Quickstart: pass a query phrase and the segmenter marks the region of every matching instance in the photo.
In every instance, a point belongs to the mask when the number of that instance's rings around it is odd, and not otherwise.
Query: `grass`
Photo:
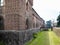
[[[37,34],[37,38],[30,43],[29,42],[25,45],[49,45],[49,41],[48,32],[44,31],[45,32],[40,32]]]
[[[43,32],[38,32],[37,37],[36,39],[30,41],[25,45],[60,45],[60,37],[59,37],[52,31],[41,31]]]
[[[60,45],[60,37],[58,37],[55,33],[50,31],[49,33],[50,39],[51,41],[49,42],[51,42],[50,45],[56,45]],[[52,44],[52,43],[53,43],[54,44]]]

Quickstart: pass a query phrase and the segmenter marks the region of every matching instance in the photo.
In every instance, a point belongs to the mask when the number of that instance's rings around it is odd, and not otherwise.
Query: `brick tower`
[[[32,17],[32,12],[33,0],[3,0],[2,6],[1,7],[1,2],[2,0],[0,0],[0,20],[1,18],[0,23],[2,19],[3,24],[2,22],[4,28],[2,28],[2,29],[7,30],[21,30],[24,29],[22,30],[27,29],[27,25],[28,27],[28,29],[33,28]],[[26,19],[27,21],[27,18],[29,18],[29,22],[30,23],[26,24],[27,23]],[[28,6],[27,4],[28,2]],[[29,25],[28,26],[28,24],[29,24]],[[1,25],[1,27],[2,27],[2,26]],[[1,30],[1,29],[0,29],[0,30]]]
[[[3,5],[3,9],[4,21],[4,29],[9,30],[16,30],[25,29],[25,10],[26,4],[25,6],[26,0],[4,0],[3,3],[4,1]]]

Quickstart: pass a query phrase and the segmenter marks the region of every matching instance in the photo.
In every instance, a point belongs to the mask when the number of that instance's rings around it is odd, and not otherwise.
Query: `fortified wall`
[[[3,0],[3,5],[1,6],[0,4],[0,41],[2,41],[6,44],[4,45],[24,45],[25,43],[33,38],[33,33],[37,33],[40,29],[42,27],[44,26],[44,20],[38,15],[36,11],[32,8],[33,4],[33,0]],[[0,2],[1,4],[1,0]],[[43,25],[43,26],[42,26],[42,25]]]
[[[33,4],[33,0],[3,0],[3,4],[4,5],[0,6],[0,15],[1,19],[0,17],[1,20],[0,21],[4,22],[2,23],[0,23],[1,24],[3,25],[1,25],[2,29],[3,30],[23,30],[30,29],[37,28],[41,27],[41,22],[43,21],[41,18],[33,8],[32,9]],[[36,22],[34,18],[34,16],[36,18]],[[38,26],[39,24],[40,26]],[[39,23],[38,24],[38,22],[39,22]],[[37,24],[34,24],[35,23]],[[43,22],[43,24],[44,24],[44,23]],[[36,27],[36,25],[37,25],[37,26]]]

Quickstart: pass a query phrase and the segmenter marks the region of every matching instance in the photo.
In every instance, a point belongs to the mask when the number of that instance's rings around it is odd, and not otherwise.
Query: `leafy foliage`
[[[34,39],[37,38],[37,33],[33,33],[33,37]]]
[[[47,28],[51,28],[51,20],[50,20],[46,22],[46,26]]]
[[[60,14],[57,19],[57,26],[60,27]]]
[[[5,45],[2,40],[1,42],[0,40],[0,45]]]

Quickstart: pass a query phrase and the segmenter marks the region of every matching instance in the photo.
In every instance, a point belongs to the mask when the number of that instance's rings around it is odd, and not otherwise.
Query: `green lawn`
[[[26,45],[60,45],[60,38],[57,36],[56,35],[54,32],[50,31],[41,31],[43,32],[39,32],[37,35],[37,38],[28,42]]]
[[[50,38],[49,42],[50,40],[50,45],[60,45],[60,37],[58,37],[55,33],[50,31],[49,34],[49,40]]]

